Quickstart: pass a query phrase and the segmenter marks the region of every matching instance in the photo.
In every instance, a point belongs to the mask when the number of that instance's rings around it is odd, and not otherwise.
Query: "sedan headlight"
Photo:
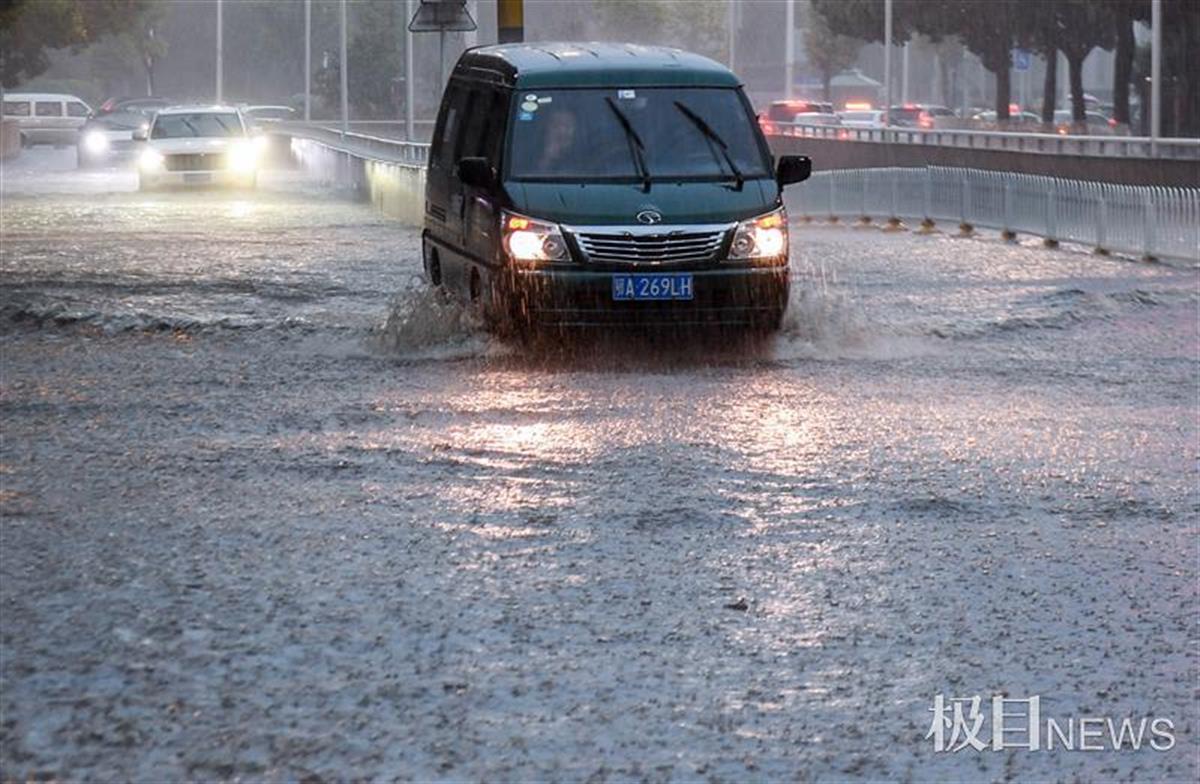
[[[235,172],[248,173],[253,171],[257,168],[258,160],[258,149],[253,142],[247,140],[234,143],[228,150],[228,167]]]
[[[788,249],[788,229],[785,209],[782,207],[767,214],[739,223],[729,253],[729,259],[743,260],[787,257]]]
[[[148,148],[144,150],[139,158],[139,166],[143,171],[150,172],[158,171],[162,169],[165,160],[163,155],[153,148]]]
[[[107,137],[102,131],[92,130],[85,133],[83,140],[83,145],[85,150],[92,155],[100,155],[109,149],[109,141]]]
[[[557,224],[540,221],[503,210],[501,216],[502,224],[503,246],[508,254],[514,261],[525,262],[548,261],[565,261],[568,257],[568,251],[560,230]]]

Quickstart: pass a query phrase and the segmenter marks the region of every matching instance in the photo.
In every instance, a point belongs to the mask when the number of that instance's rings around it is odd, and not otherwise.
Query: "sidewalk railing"
[[[892,128],[855,128],[797,123],[772,123],[773,135],[865,142],[944,146],[974,149],[1011,151],[1037,154],[1097,156],[1123,158],[1162,158],[1176,160],[1200,160],[1200,139],[1182,138],[1163,138],[1153,141],[1148,137],[1072,135],[948,129]]]
[[[793,217],[870,220],[883,219],[894,225],[906,220],[921,223],[926,229],[948,222],[969,233],[975,227],[996,228],[1009,238],[1021,233],[1044,237],[1048,244],[1067,241],[1090,245],[1102,252],[1116,251],[1146,258],[1172,258],[1200,262],[1200,189],[1118,185],[1015,173],[943,167],[838,170],[814,173],[810,180],[789,191],[788,200]]]
[[[356,132],[343,133],[337,129],[313,124],[285,123],[279,125],[275,132],[291,136],[294,140],[307,139],[318,142],[325,147],[362,158],[423,168],[428,163],[429,143],[413,142]]]

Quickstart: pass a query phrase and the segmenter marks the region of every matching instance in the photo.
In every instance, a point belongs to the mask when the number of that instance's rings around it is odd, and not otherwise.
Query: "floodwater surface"
[[[291,172],[267,176],[259,193],[140,194],[124,171],[75,173],[63,152],[34,150],[5,165],[0,300],[0,717],[0,778],[91,779],[414,779],[1195,780],[1197,772],[1197,492],[1200,274],[1196,270],[982,239],[793,225],[793,300],[783,333],[764,343],[611,338],[522,348],[503,344],[420,280],[419,234]],[[1176,733],[1170,751],[935,751],[929,735],[937,695],[982,698],[1039,696],[1042,717],[1169,718]]]

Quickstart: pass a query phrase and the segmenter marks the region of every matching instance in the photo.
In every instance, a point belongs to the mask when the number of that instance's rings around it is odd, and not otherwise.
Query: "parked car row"
[[[136,135],[149,129],[157,113],[180,102],[158,97],[112,97],[94,109],[81,99],[73,95],[42,93],[5,93],[3,102],[2,119],[17,122],[23,146],[47,144],[76,147],[78,168],[87,168],[108,165],[133,157],[139,147]],[[293,119],[296,110],[284,105],[243,105],[236,108],[249,129],[276,122]]]
[[[848,107],[838,112],[828,103],[800,100],[774,101],[759,117],[760,126],[767,135],[810,135],[817,132],[823,135],[828,131],[804,131],[803,127],[840,127],[850,129],[881,129],[886,127],[925,130],[1001,130],[1018,132],[1099,135],[1113,135],[1121,130],[1114,121],[1097,111],[1087,111],[1085,123],[1075,123],[1071,110],[1057,110],[1051,124],[1042,123],[1041,115],[1011,107],[1009,120],[1003,124],[997,121],[995,110],[972,108],[957,112],[943,105],[931,104],[907,104],[892,106],[888,113],[881,108]],[[850,133],[839,134],[838,138],[848,138]]]

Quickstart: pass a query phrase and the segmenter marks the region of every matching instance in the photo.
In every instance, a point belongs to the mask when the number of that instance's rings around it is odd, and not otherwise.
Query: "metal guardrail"
[[[1180,138],[1161,138],[1153,141],[1148,137],[1073,135],[949,129],[891,128],[852,128],[836,126],[773,122],[771,135],[804,137],[848,141],[944,146],[973,149],[1010,151],[1040,154],[1200,160],[1200,139]]]
[[[998,229],[1010,237],[1022,232],[1045,238],[1050,245],[1063,240],[1091,245],[1101,252],[1117,251],[1149,259],[1170,258],[1200,262],[1200,189],[1107,184],[1036,175],[947,167],[917,167],[838,170],[819,172],[789,194],[790,209],[801,216],[858,219],[885,218],[894,223],[914,218],[930,229],[939,221],[953,222],[967,232],[978,226]]]
[[[428,164],[429,143],[413,142],[355,132],[342,133],[339,129],[313,124],[291,123],[279,123],[271,132],[298,138],[316,141],[329,148],[360,157],[408,166],[424,168]]]

